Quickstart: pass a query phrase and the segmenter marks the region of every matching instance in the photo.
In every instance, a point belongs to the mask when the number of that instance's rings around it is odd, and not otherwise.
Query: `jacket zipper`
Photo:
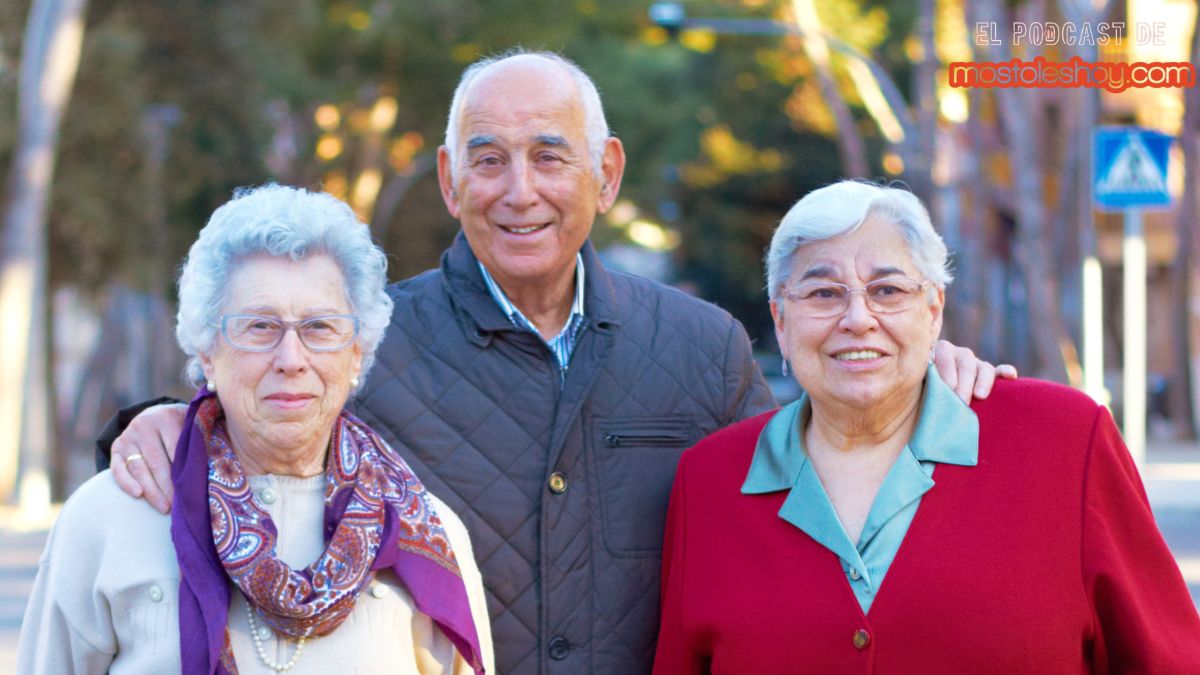
[[[688,436],[680,435],[656,434],[628,434],[606,433],[603,438],[607,447],[623,447],[632,446],[655,447],[677,447],[687,444]]]

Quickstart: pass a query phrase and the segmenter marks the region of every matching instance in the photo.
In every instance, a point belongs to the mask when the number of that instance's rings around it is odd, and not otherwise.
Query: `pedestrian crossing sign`
[[[1134,127],[1100,127],[1094,131],[1093,191],[1095,207],[1105,210],[1119,210],[1136,207],[1161,207],[1171,205],[1167,182],[1168,152],[1173,138],[1152,130]]]

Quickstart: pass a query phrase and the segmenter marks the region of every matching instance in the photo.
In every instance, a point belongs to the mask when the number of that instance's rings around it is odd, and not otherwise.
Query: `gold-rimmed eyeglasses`
[[[232,346],[243,351],[258,352],[270,351],[280,344],[288,330],[295,330],[302,344],[312,352],[325,352],[340,350],[350,345],[358,334],[359,321],[354,315],[330,315],[313,317],[297,321],[287,321],[274,317],[254,315],[223,315],[221,319],[221,330],[227,342]]]
[[[867,309],[875,313],[884,314],[901,312],[914,306],[931,282],[927,280],[919,281],[907,276],[894,276],[872,281],[860,288],[853,288],[841,283],[822,281],[804,282],[784,291],[783,296],[790,301],[806,316],[813,318],[828,318],[840,315],[847,310],[853,293],[863,293]]]

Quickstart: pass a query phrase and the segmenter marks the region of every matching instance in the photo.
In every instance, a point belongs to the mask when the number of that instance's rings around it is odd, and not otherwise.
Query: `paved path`
[[[1151,461],[1143,474],[1159,526],[1178,561],[1196,604],[1200,608],[1200,446],[1172,446],[1153,450],[1150,457]],[[15,650],[26,601],[36,573],[37,562],[43,547],[47,531],[44,524],[30,527],[13,514],[0,511],[0,673],[15,673]]]
[[[35,576],[38,561],[44,545],[47,530],[41,529],[25,532],[15,530],[10,526],[0,528],[0,673],[15,673],[16,645],[24,610]]]
[[[1142,473],[1158,525],[1178,562],[1198,607],[1200,607],[1200,444],[1160,444],[1149,448],[1149,461]]]

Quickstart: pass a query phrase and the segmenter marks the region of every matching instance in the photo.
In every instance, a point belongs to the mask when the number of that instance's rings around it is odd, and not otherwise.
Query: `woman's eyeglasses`
[[[302,344],[311,351],[318,352],[336,351],[346,347],[353,342],[358,333],[359,325],[358,319],[352,315],[333,315],[313,317],[299,321],[286,321],[273,317],[250,315],[223,315],[221,319],[221,330],[227,342],[237,349],[254,352],[270,351],[280,344],[287,331],[294,329]]]
[[[819,281],[805,282],[784,291],[783,295],[805,315],[812,318],[828,318],[840,315],[848,309],[851,294],[863,292],[867,308],[874,313],[884,314],[901,312],[914,306],[930,283],[928,280],[918,281],[906,276],[894,276],[873,281],[860,288],[852,288],[842,283]]]

